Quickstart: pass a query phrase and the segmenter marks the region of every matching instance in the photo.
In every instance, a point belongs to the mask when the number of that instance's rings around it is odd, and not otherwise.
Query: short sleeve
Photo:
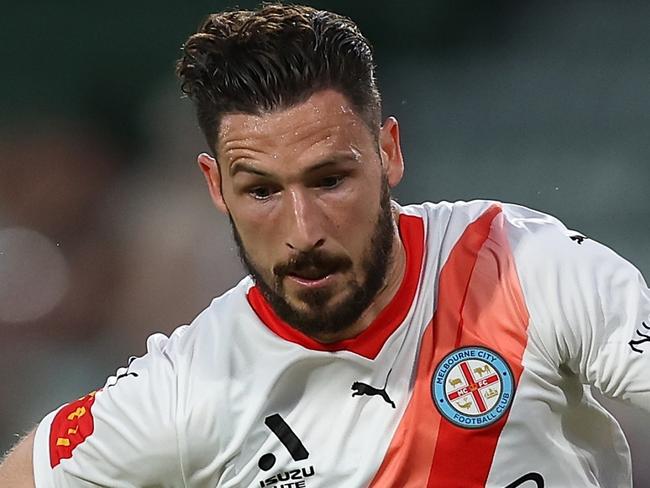
[[[593,242],[594,255],[588,263],[591,267],[591,291],[596,298],[593,303],[593,309],[586,309],[584,323],[580,329],[582,346],[574,345],[574,366],[587,383],[597,388],[606,396],[639,406],[650,412],[650,318],[650,291],[642,275],[634,266],[603,246]]]
[[[509,208],[511,231],[518,269],[531,315],[531,326],[541,340],[551,362],[576,374],[581,382],[595,387],[608,397],[636,405],[650,412],[650,301],[650,291],[641,273],[630,263],[605,246],[578,233],[568,230],[555,218],[541,214],[523,215],[523,210]]]
[[[181,472],[176,431],[176,376],[173,356],[170,352],[170,339],[160,333],[150,337],[147,342],[147,353],[142,357],[131,360],[128,367],[120,368],[114,376],[109,377],[103,388],[65,405],[45,417],[37,428],[34,446],[34,474],[37,488],[100,487],[123,488],[152,486],[169,487],[185,486]]]

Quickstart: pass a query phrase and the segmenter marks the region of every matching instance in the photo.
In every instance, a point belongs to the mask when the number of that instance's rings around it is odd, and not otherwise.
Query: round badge
[[[483,428],[493,424],[505,415],[511,405],[514,395],[514,378],[506,361],[496,352],[487,348],[475,346],[458,349],[447,355],[437,366],[432,377],[431,389],[433,400],[441,415],[454,424],[460,427],[474,429]]]

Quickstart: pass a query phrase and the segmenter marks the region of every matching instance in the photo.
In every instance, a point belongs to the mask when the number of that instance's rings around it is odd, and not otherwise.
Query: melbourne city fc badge
[[[439,363],[434,372],[431,386],[433,401],[443,417],[459,427],[474,429],[488,427],[504,416],[511,405],[514,395],[514,379],[508,364],[498,353],[484,347],[472,346],[458,349],[449,354]]]

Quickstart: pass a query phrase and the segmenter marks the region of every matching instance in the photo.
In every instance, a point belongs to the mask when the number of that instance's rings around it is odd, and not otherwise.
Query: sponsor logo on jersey
[[[72,457],[73,450],[79,445],[84,442],[86,438],[92,434],[94,430],[94,422],[91,410],[95,399],[96,392],[93,392],[81,398],[62,407],[55,416],[51,425],[50,436],[50,463],[52,468],[56,467],[63,459],[67,459]]]
[[[260,488],[272,487],[277,488],[307,488],[307,478],[314,476],[315,472],[314,468],[311,464],[310,466],[291,470],[278,473],[264,480],[259,480]]]
[[[629,345],[633,351],[638,353],[642,353],[645,351],[639,347],[645,343],[650,343],[650,336],[649,334],[650,330],[650,326],[643,322],[641,326],[635,330],[635,337],[639,336],[639,339],[634,339],[628,342]]]
[[[305,460],[309,457],[309,453],[299,438],[278,412],[265,418],[264,423],[283,445],[289,453],[294,461],[300,461]],[[305,467],[283,471],[258,482],[261,488],[269,487],[278,488],[307,488],[307,478],[315,475],[314,466]],[[264,471],[268,471],[272,469],[277,461],[276,456],[272,453],[265,453],[259,458],[258,463],[259,468]]]
[[[514,381],[512,373],[506,361],[496,352],[487,348],[476,346],[459,348],[446,356],[437,366],[432,377],[431,390],[434,403],[443,417],[459,427],[474,429],[488,427],[505,415],[511,405],[514,395]]]
[[[525,484],[531,488],[544,488],[545,484],[544,479],[542,475],[536,472],[531,472],[522,476],[516,480],[506,486],[505,488],[517,488]],[[526,483],[529,482],[535,483],[535,487],[530,483]]]

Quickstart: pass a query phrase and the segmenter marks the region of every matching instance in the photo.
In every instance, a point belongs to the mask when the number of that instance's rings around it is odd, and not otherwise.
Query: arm
[[[0,466],[0,486],[6,487],[23,488],[35,488],[33,469],[33,460],[32,456],[33,452],[34,434],[33,430],[15,446],[9,453]]]

